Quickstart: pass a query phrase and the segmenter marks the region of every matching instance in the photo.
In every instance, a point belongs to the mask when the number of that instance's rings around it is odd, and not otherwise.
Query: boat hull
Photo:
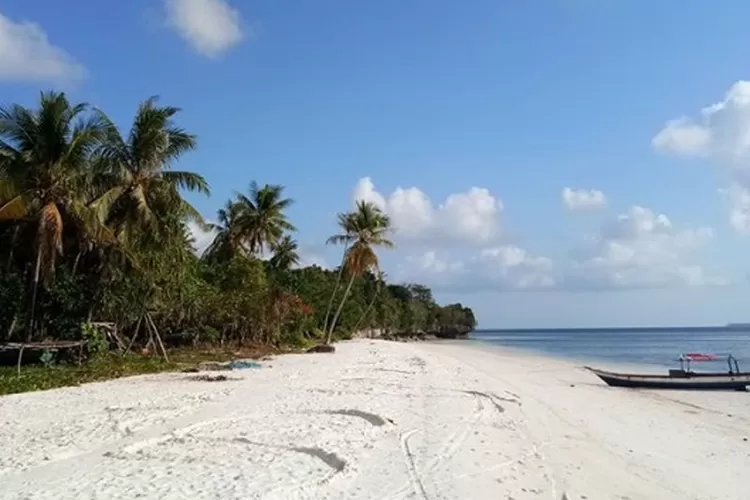
[[[750,385],[750,373],[742,373],[730,374],[724,373],[682,374],[678,376],[625,374],[611,372],[585,367],[596,375],[609,386],[618,387],[654,389],[699,390],[747,390],[747,386]]]

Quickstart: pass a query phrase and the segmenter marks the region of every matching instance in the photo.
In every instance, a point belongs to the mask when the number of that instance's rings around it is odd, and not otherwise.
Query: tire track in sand
[[[450,433],[442,442],[440,448],[432,460],[428,462],[421,473],[416,466],[413,453],[408,445],[408,439],[417,432],[425,432],[425,428],[415,428],[401,435],[401,448],[407,464],[407,471],[410,477],[410,484],[400,487],[385,498],[396,500],[406,498],[414,493],[424,499],[428,499],[422,477],[433,472],[442,464],[453,457],[461,448],[468,437],[485,415],[488,408],[484,403],[484,398],[477,393],[469,392],[467,394],[473,397],[476,403],[469,419],[455,431]]]
[[[410,486],[414,494],[423,499],[424,500],[430,500],[427,495],[419,473],[417,470],[414,460],[414,456],[410,448],[409,442],[410,437],[421,430],[420,428],[416,428],[401,434],[400,441],[402,454],[404,458],[407,470],[410,480]]]

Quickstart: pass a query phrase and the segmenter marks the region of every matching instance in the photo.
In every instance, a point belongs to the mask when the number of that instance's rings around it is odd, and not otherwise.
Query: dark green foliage
[[[95,380],[107,373],[130,373],[127,362],[106,353],[117,342],[93,323],[105,323],[118,334],[117,340],[152,353],[155,349],[148,333],[156,329],[168,347],[208,344],[230,345],[303,346],[334,336],[345,339],[357,331],[378,329],[383,332],[438,332],[447,328],[471,329],[476,324],[471,310],[458,304],[442,307],[435,303],[430,290],[422,285],[388,285],[379,270],[377,252],[391,247],[389,218],[372,205],[360,202],[354,212],[339,214],[340,233],[329,240],[343,245],[343,272],[312,267],[300,268],[293,226],[285,212],[291,203],[282,186],[250,184],[247,194],[238,193],[218,212],[217,237],[203,257],[195,256],[187,223],[207,225],[182,196],[184,190],[209,193],[206,181],[194,173],[171,170],[178,158],[196,147],[197,139],[173,123],[179,109],[160,105],[152,97],[140,106],[129,132],[123,136],[103,112],[69,102],[63,94],[43,94],[37,110],[13,105],[0,109],[0,341],[86,340],[92,367],[76,369],[75,380]],[[42,388],[60,385],[40,375],[27,381],[29,387]],[[71,374],[56,365],[51,373],[64,378]],[[269,261],[260,260],[263,253],[271,255]],[[112,364],[111,371],[102,367],[104,362]],[[141,365],[135,371],[151,370]]]

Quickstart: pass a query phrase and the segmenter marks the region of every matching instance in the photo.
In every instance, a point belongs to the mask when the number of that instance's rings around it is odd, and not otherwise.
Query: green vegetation
[[[89,353],[100,354],[82,367],[28,368],[17,388],[42,388],[178,366],[172,358],[168,363],[100,352],[116,342],[91,329],[91,323],[109,323],[123,340],[140,352],[156,353],[160,339],[171,349],[182,347],[261,345],[278,349],[347,337],[357,330],[379,329],[385,332],[471,330],[475,323],[471,310],[458,304],[440,307],[424,286],[386,284],[379,270],[377,250],[394,247],[389,238],[390,220],[376,206],[361,201],[354,211],[338,215],[340,232],[328,240],[344,247],[342,266],[333,272],[316,266],[300,268],[293,226],[285,214],[292,201],[281,186],[251,182],[247,193],[238,193],[218,211],[216,224],[211,227],[181,195],[186,191],[209,194],[208,182],[198,174],[172,169],[181,156],[195,148],[198,140],[173,122],[180,109],[159,104],[155,97],[140,104],[130,129],[122,132],[101,110],[69,102],[63,93],[43,93],[36,110],[14,104],[0,109],[0,341],[87,340]],[[187,223],[215,229],[216,237],[202,256],[195,255]],[[9,372],[0,371],[0,393],[8,392]]]

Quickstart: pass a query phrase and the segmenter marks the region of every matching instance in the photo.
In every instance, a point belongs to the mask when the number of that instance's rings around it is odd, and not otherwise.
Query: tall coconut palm
[[[170,170],[171,166],[185,153],[194,149],[196,145],[196,138],[174,124],[172,119],[181,109],[169,106],[158,106],[158,97],[151,97],[140,104],[127,137],[123,137],[115,124],[107,119],[106,126],[106,141],[96,152],[95,158],[99,173],[111,187],[93,202],[101,218],[113,225],[120,242],[128,243],[145,231],[157,239],[166,232],[173,234],[180,228],[168,223],[189,218],[202,223],[202,218],[196,209],[181,197],[180,189],[209,194],[208,184],[202,176],[191,172]]]
[[[327,332],[329,325],[330,314],[333,306],[334,299],[339,289],[343,272],[346,255],[349,245],[354,240],[355,229],[353,219],[353,213],[339,213],[337,216],[339,226],[343,232],[327,238],[326,244],[344,244],[341,263],[339,267],[333,291],[331,294],[327,308],[322,331]]]
[[[350,278],[342,300],[331,322],[325,342],[330,343],[337,322],[349,294],[355,278],[368,271],[378,269],[379,263],[374,247],[394,248],[394,243],[387,238],[391,228],[391,219],[376,206],[370,202],[358,201],[354,212],[338,219],[345,233],[333,236],[328,240],[333,243],[349,243],[349,249],[345,252],[344,267]]]
[[[300,258],[298,252],[297,253],[298,246],[297,242],[288,235],[284,235],[281,239],[271,246],[272,255],[269,262],[274,269],[283,270],[287,270],[300,263]]]
[[[13,221],[20,228],[33,236],[33,272],[32,276],[29,336],[33,335],[34,312],[39,282],[49,283],[55,271],[56,256],[62,253],[67,234],[75,234],[74,241],[105,241],[111,235],[87,204],[86,195],[91,192],[89,162],[90,154],[100,145],[106,130],[106,116],[99,112],[87,114],[87,104],[71,104],[63,93],[47,92],[41,94],[38,110],[33,110],[17,104],[0,109],[0,221]]]
[[[250,185],[248,196],[238,192],[236,202],[239,206],[239,214],[242,239],[251,254],[259,254],[275,245],[281,239],[285,232],[297,230],[288,220],[284,211],[293,203],[293,199],[283,198],[283,186],[266,184],[261,188],[254,180]]]

